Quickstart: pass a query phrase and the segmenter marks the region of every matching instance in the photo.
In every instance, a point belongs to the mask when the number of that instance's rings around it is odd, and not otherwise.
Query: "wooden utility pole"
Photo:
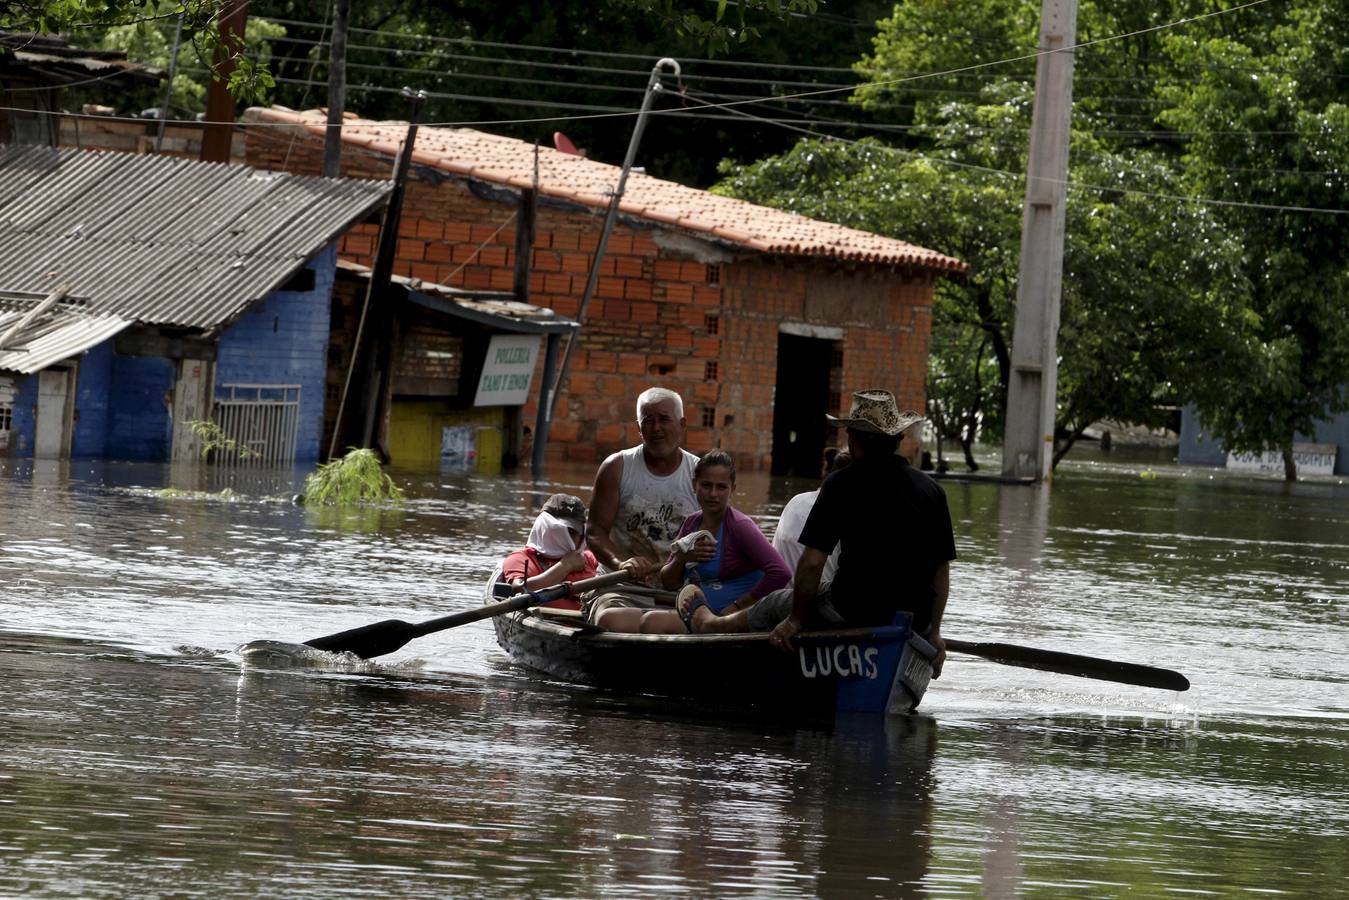
[[[220,45],[216,51],[211,79],[208,85],[207,104],[200,156],[201,161],[229,163],[231,156],[231,145],[234,116],[234,100],[228,89],[228,81],[235,68],[234,56],[243,50],[249,0],[225,0],[221,8],[217,25],[220,37]]]
[[[350,0],[334,0],[333,34],[330,45],[327,122],[322,175],[335,178],[340,176],[342,142],[341,131],[345,108],[347,40],[350,6]]]
[[[364,307],[373,318],[365,405],[361,447],[387,446],[387,402],[393,321],[397,311],[392,308],[388,296],[397,248],[402,207],[411,160],[415,146],[422,106],[428,96],[426,92],[405,87],[401,93],[413,102],[408,130],[395,165],[392,189],[381,228]]]
[[[1041,480],[1051,479],[1054,448],[1057,377],[1057,333],[1059,328],[1069,141],[1072,98],[1073,50],[1067,49],[1075,44],[1076,0],[1043,0],[1036,88],[1029,152],[1010,381],[1008,391],[1003,452],[1003,475]]]

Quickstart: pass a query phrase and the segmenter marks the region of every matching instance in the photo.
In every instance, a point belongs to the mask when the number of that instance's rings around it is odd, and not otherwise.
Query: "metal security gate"
[[[261,466],[293,462],[295,458],[301,385],[222,384],[217,386],[214,405],[214,420],[227,440],[224,446],[215,448],[214,457],[217,463],[242,466],[253,465]]]

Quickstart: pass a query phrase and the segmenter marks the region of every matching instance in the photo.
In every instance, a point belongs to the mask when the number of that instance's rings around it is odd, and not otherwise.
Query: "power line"
[[[427,50],[384,47],[367,44],[348,44],[349,49],[402,56],[409,55],[433,59],[437,61],[446,60],[538,68],[554,71],[573,71],[595,74],[631,75],[645,78],[650,72],[646,70],[582,65],[513,58],[483,56]],[[866,83],[860,81],[850,84],[837,84],[761,78],[753,79],[722,75],[700,74],[685,70],[682,77],[686,80],[699,80],[751,84],[770,84],[788,86],[846,88]],[[270,44],[283,43],[309,46],[318,51],[328,45],[329,41],[283,36],[269,39]]]
[[[468,37],[456,38],[433,35],[399,34],[370,29],[352,27],[351,32],[435,43],[486,47],[494,49],[511,49],[578,56],[589,56],[639,60],[649,64],[655,59],[651,54],[549,47],[541,45],[486,41]],[[799,71],[824,72],[853,74],[853,69],[845,67],[833,67],[785,65],[752,61],[706,60],[701,64],[751,68],[789,68]],[[284,25],[294,25],[316,27],[316,23],[271,17],[269,21]]]
[[[3,93],[25,93],[46,91],[87,85],[126,75],[136,74],[139,70],[135,69],[119,68],[112,72],[82,80],[57,84],[23,88],[6,87],[0,88]]]
[[[1063,182],[1070,189],[1089,190],[1101,193],[1113,193],[1189,203],[1235,208],[1246,208],[1273,211],[1315,213],[1334,215],[1349,215],[1349,209],[1323,208],[1250,202],[1167,194],[1115,186],[1102,186],[1075,182],[1068,180]],[[814,132],[798,126],[770,122],[743,110],[735,109],[736,114],[814,137],[821,140],[847,144],[899,155],[904,155],[935,163],[1007,177],[1021,179],[1021,174],[991,167],[967,163],[881,144],[865,143],[857,140]]]

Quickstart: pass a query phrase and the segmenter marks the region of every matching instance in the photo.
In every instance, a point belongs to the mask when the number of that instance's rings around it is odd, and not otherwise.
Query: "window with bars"
[[[708,335],[715,335],[719,333],[719,316],[714,314],[708,314],[704,316],[705,330]]]
[[[715,424],[716,416],[716,412],[715,408],[709,407],[702,410],[702,425],[705,427],[713,427]]]
[[[719,264],[709,264],[706,268],[706,281],[710,284],[719,284],[721,272],[721,268]]]
[[[719,374],[719,362],[711,360],[705,362],[705,371],[704,378],[708,381],[713,381],[717,379]]]

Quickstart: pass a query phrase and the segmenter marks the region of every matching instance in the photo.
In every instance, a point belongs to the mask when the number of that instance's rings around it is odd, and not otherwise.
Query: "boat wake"
[[[257,640],[241,645],[235,650],[244,669],[302,669],[346,673],[385,673],[420,668],[420,661],[401,661],[395,666],[362,659],[352,652],[327,652],[307,645],[271,640]]]

